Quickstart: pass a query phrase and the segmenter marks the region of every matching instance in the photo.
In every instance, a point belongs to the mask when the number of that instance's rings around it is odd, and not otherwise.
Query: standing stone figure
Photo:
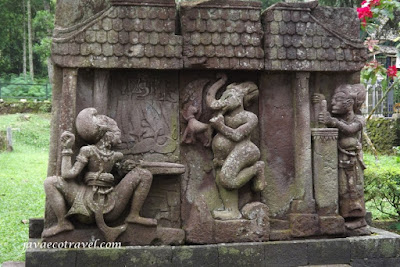
[[[226,220],[238,219],[242,217],[241,213],[238,206],[238,190],[253,178],[252,187],[254,191],[258,192],[263,190],[266,185],[264,174],[265,163],[260,160],[260,150],[250,139],[251,132],[257,127],[258,119],[254,113],[245,110],[244,106],[254,99],[258,97],[258,87],[254,82],[234,83],[227,86],[220,99],[215,98],[217,92],[225,83],[227,79],[226,75],[222,74],[219,80],[209,88],[206,99],[208,107],[217,113],[210,121],[211,126],[218,132],[212,140],[212,149],[214,156],[213,160],[216,173],[216,181],[221,199],[224,205],[224,210],[214,210],[213,215],[215,219]]]
[[[72,148],[75,142],[75,135],[67,131],[61,135],[62,151],[61,176],[50,176],[45,181],[45,191],[49,205],[57,217],[57,224],[46,229],[42,232],[42,237],[49,237],[65,231],[73,230],[74,226],[68,218],[75,217],[79,222],[90,223],[96,222],[100,230],[104,235],[107,241],[113,241],[126,229],[126,225],[115,227],[108,227],[104,221],[111,222],[119,218],[126,208],[130,205],[130,211],[124,223],[136,223],[146,225],[156,225],[157,221],[153,219],[140,217],[139,213],[150,189],[153,177],[150,171],[138,167],[132,166],[132,162],[124,162],[130,172],[118,182],[112,173],[113,168],[120,163],[123,157],[122,153],[113,151],[112,147],[120,143],[121,132],[114,120],[104,115],[98,115],[96,109],[88,108],[81,111],[77,117],[76,122],[77,131],[81,138],[90,144],[82,147],[73,166],[71,158],[73,154]]]
[[[325,124],[329,127],[338,128],[339,132],[338,143],[339,169],[339,204],[340,214],[345,220],[345,224],[349,235],[355,235],[370,234],[365,220],[366,209],[365,211],[363,180],[363,171],[365,167],[362,154],[362,130],[365,125],[365,120],[361,113],[360,109],[365,100],[366,92],[365,87],[360,84],[351,85],[346,84],[338,87],[335,91],[331,102],[332,116],[326,109],[319,114],[319,122]]]

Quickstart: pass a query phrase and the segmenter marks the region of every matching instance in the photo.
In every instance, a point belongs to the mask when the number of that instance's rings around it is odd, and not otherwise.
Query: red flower
[[[370,7],[368,6],[365,7],[357,8],[358,15],[359,19],[365,21],[366,18],[371,18],[373,17],[373,13],[371,11]]]
[[[397,75],[397,69],[395,65],[391,65],[393,66],[389,66],[387,70],[387,73],[388,77],[393,78],[391,77],[396,77]]]

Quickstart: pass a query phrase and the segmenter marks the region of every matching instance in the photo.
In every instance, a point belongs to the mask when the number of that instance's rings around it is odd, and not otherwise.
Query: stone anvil
[[[79,151],[95,144],[81,137],[76,122],[78,114],[89,107],[118,124],[121,142],[103,151],[105,156],[117,152],[122,163],[136,162],[136,169],[143,170],[143,175],[129,173],[120,182],[131,177],[154,176],[142,202],[131,201],[133,192],[123,199],[127,204],[116,218],[102,211],[105,218],[112,217],[110,227],[121,226],[126,218],[130,221],[129,209],[136,209],[137,216],[151,220],[144,223],[131,223],[116,240],[128,244],[195,244],[281,240],[319,236],[340,236],[368,234],[363,196],[362,151],[358,144],[363,123],[359,113],[363,91],[359,84],[359,73],[367,58],[367,52],[359,38],[359,21],[354,9],[317,6],[319,2],[297,3],[277,3],[261,13],[261,3],[256,1],[216,0],[181,3],[178,8],[174,0],[99,0],[84,4],[81,0],[58,1],[52,47],[53,77],[53,113],[48,177],[62,177],[63,161],[67,156],[70,164],[80,160],[89,166],[90,159],[80,157]],[[94,221],[83,225],[75,215],[71,215],[72,228],[55,234],[45,235],[48,240],[88,240],[92,236],[102,236]],[[46,208],[45,231],[58,223],[48,194]],[[77,138],[67,151],[62,136],[67,131]],[[84,169],[76,178],[92,181],[93,174],[87,175]],[[111,175],[103,174],[100,179],[110,179]],[[72,204],[67,203],[65,209],[70,209]],[[99,192],[109,192],[103,188]]]

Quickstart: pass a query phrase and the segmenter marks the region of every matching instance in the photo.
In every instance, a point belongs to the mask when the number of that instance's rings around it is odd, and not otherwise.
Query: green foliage
[[[400,145],[400,119],[380,118],[371,118],[367,123],[366,130],[377,151],[380,153],[388,155],[393,154],[393,147]],[[370,148],[366,145],[364,147],[366,151]]]
[[[43,217],[45,196],[43,186],[43,182],[46,176],[48,155],[50,115],[48,114],[35,115],[31,114],[29,120],[22,119],[20,115],[0,115],[0,130],[3,130],[10,125],[13,129],[13,140],[14,152],[0,152],[0,180],[3,181],[0,186],[0,263],[7,261],[24,261],[24,253],[23,244],[28,241],[29,218]]]
[[[4,84],[1,87],[1,94],[2,98],[29,98],[42,99],[46,98],[46,85],[47,83],[47,94],[50,99],[51,95],[51,88],[48,79],[49,78],[35,79],[35,85],[31,85],[32,83],[28,74],[26,80],[22,74],[18,76],[13,74],[8,77],[4,78],[0,78],[0,84]]]
[[[0,73],[5,74],[18,74],[23,72],[23,42],[24,24],[26,29],[26,20],[27,22],[26,11],[23,7],[23,0],[0,0],[0,20],[2,23],[2,28],[0,31]],[[49,40],[43,40],[50,37],[54,22],[54,13],[55,1],[37,0],[31,0],[33,40],[34,52],[34,69],[36,74],[39,74],[39,77],[47,77],[47,64],[46,59],[49,53]],[[46,10],[47,6],[51,9]]]
[[[400,219],[400,165],[399,167],[400,157],[380,157],[380,162],[375,162],[374,158],[370,155],[365,157],[365,164],[368,166],[364,173],[365,183],[365,195],[366,201],[369,201],[372,206],[385,216],[392,218]]]

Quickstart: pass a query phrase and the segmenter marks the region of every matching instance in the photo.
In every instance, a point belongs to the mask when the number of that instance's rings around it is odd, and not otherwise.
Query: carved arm
[[[65,179],[72,179],[76,178],[86,165],[88,161],[88,151],[87,147],[83,147],[80,152],[73,167],[72,165],[72,161],[71,157],[73,153],[72,148],[74,144],[75,140],[75,136],[71,132],[65,131],[61,136],[61,140],[63,148],[62,153],[61,172],[61,176]]]
[[[228,126],[226,126],[223,120],[223,116],[221,115],[211,119],[210,122],[212,126],[222,134],[229,138],[230,139],[235,142],[238,142],[244,139],[249,136],[258,123],[258,119],[256,115],[252,113],[248,113],[247,115],[246,122],[237,128],[234,129]]]

